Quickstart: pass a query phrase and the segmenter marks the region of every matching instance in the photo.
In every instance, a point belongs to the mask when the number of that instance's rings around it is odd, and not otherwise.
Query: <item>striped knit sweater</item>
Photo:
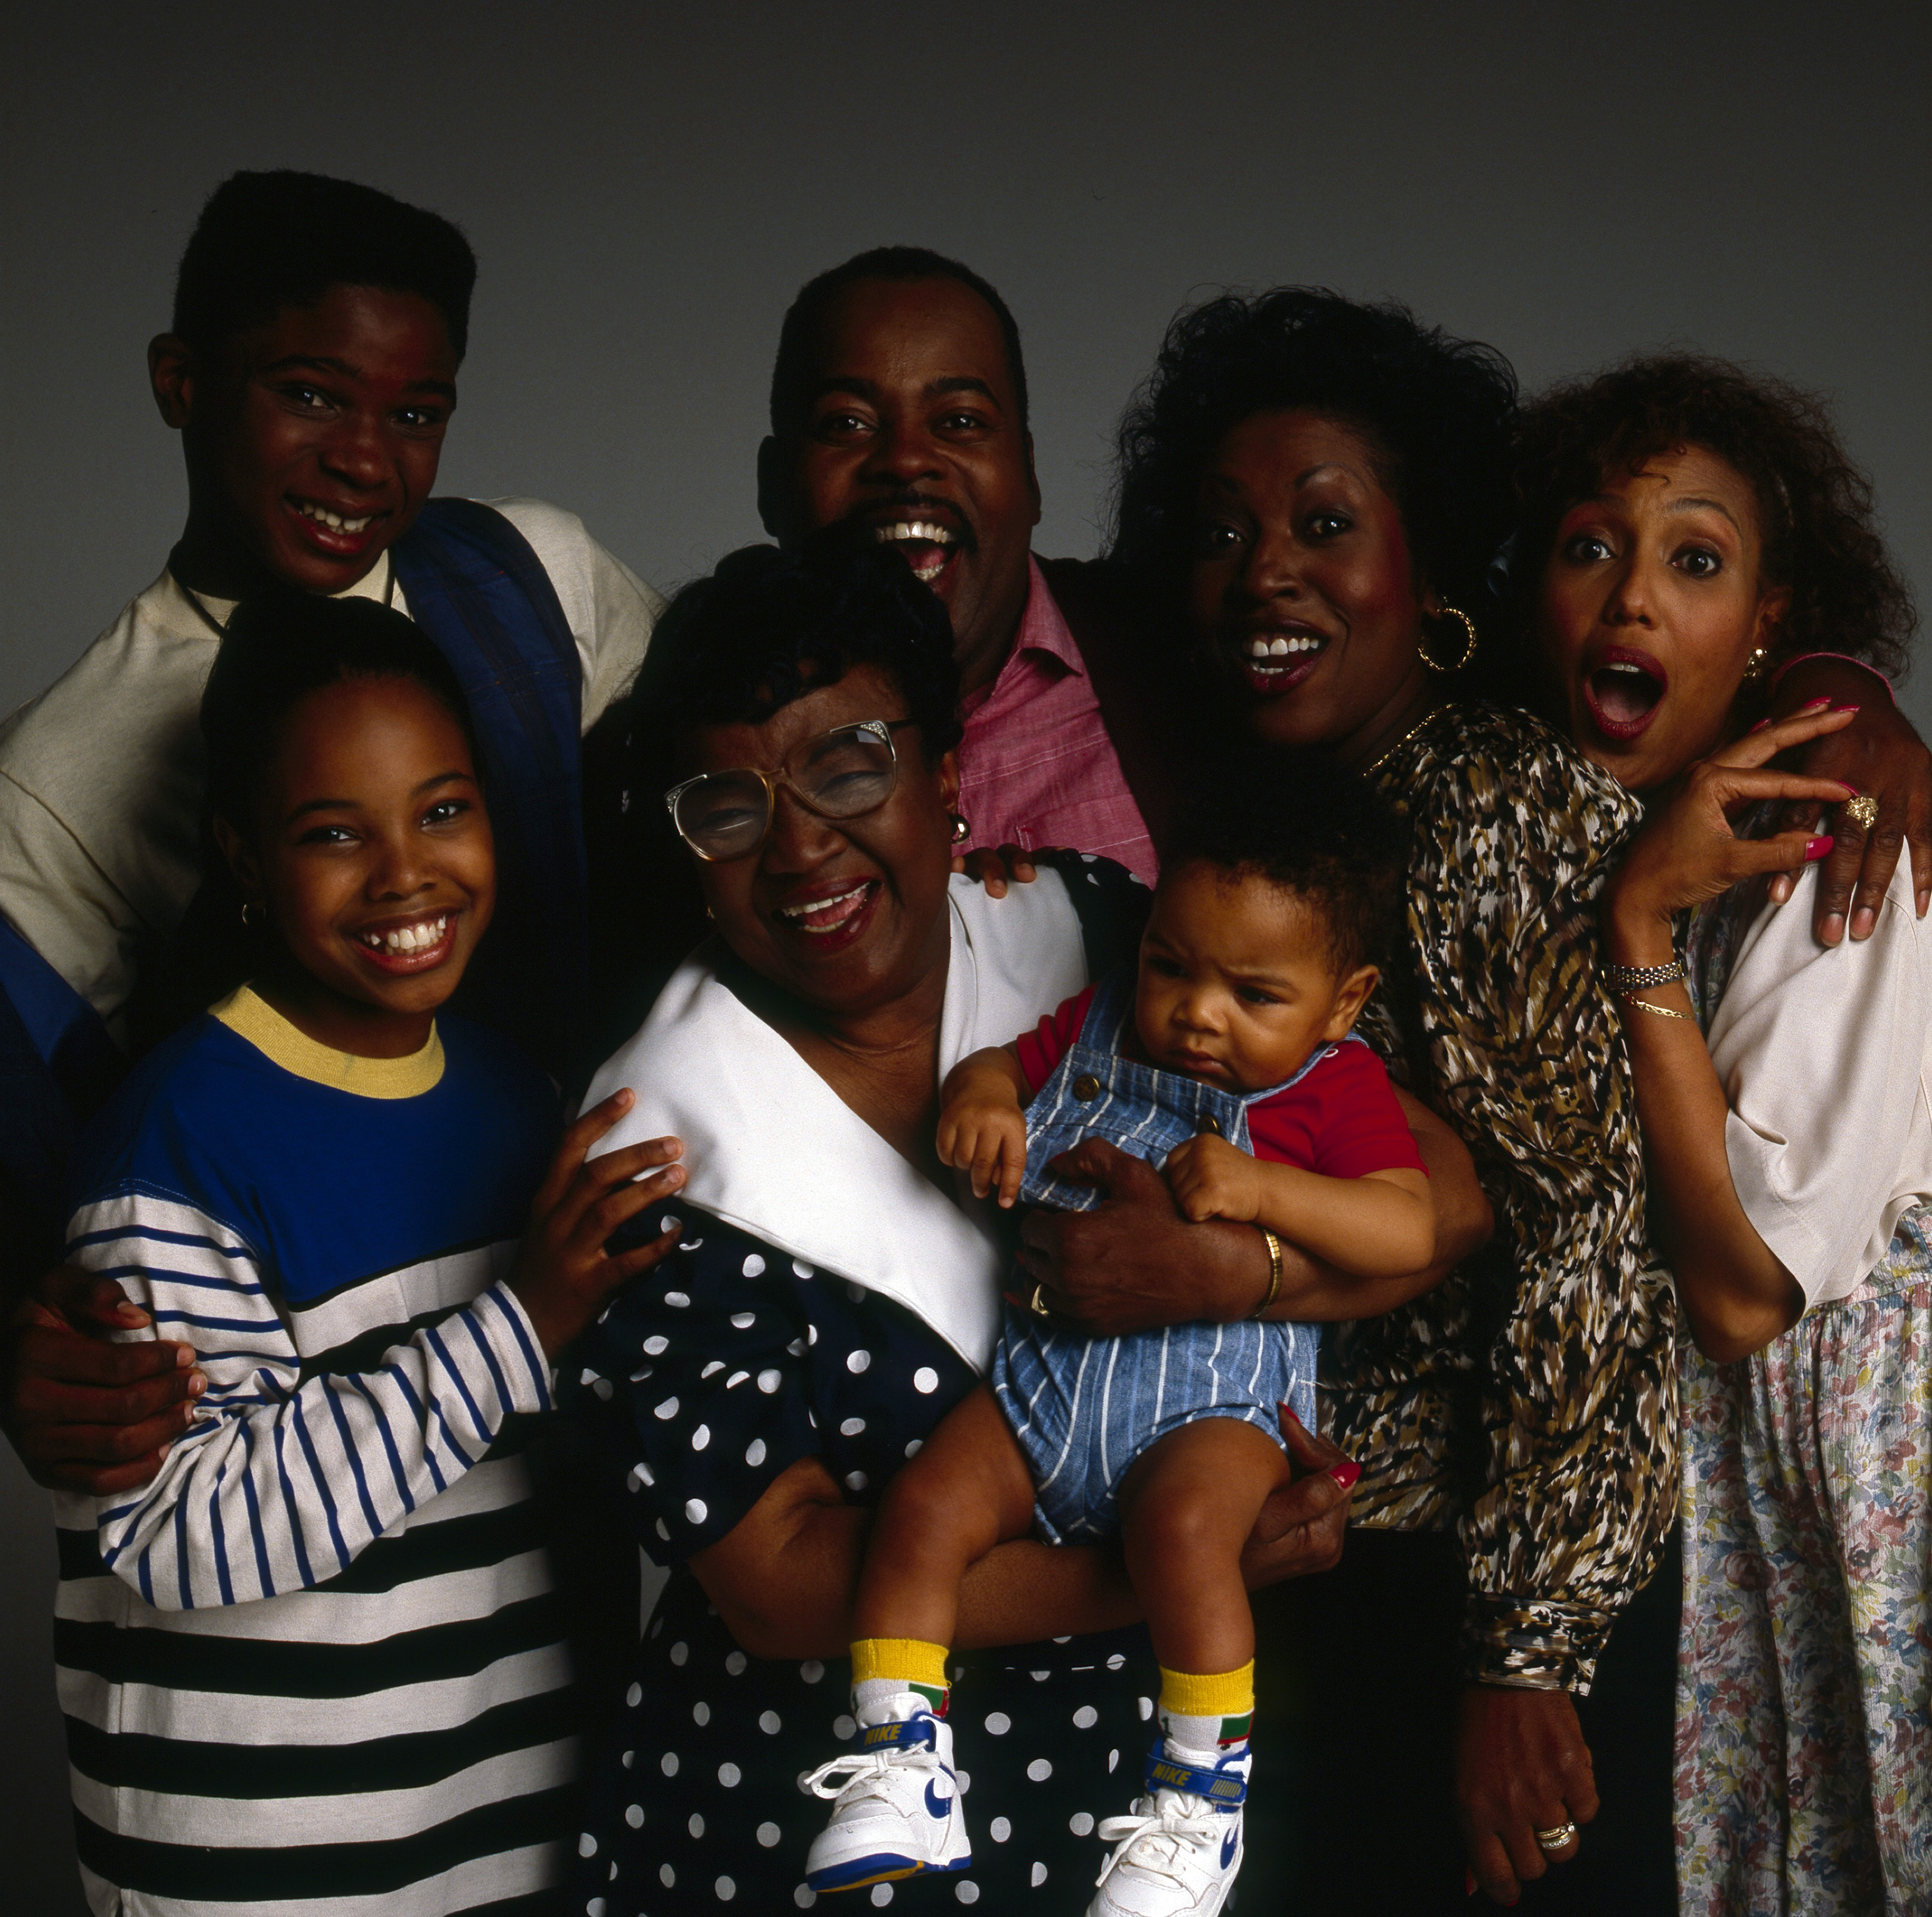
[[[210,1383],[195,1420],[147,1487],[112,1498],[57,1498],[62,1565],[56,1640],[84,1879],[100,1917],[184,1917],[187,1912],[401,1917],[524,1911],[557,1878],[576,1754],[568,1662],[517,1420],[550,1406],[549,1370],[522,1309],[503,1282],[555,1120],[550,1084],[501,1040],[453,1018],[412,1058],[354,1059],[314,1044],[245,989],[145,1060],[81,1144],[68,1238],[70,1258],[118,1278],[166,1336],[193,1344]]]

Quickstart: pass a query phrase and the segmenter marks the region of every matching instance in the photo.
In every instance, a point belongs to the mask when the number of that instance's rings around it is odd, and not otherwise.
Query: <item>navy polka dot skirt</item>
[[[866,1504],[976,1379],[963,1360],[913,1315],[698,1210],[674,1204],[686,1228],[677,1254],[626,1291],[560,1370],[560,1394],[598,1473],[653,1559],[674,1568],[729,1533],[783,1470],[802,1456],[819,1457],[855,1502]],[[760,1914],[811,1906],[803,1862],[830,1806],[799,1791],[798,1775],[840,1753],[852,1731],[846,1660],[754,1660],[739,1648],[688,1571],[675,1570],[643,1642],[610,1740],[594,1763],[566,1908],[576,1917],[663,1917],[736,1904]],[[1138,1795],[1158,1682],[1144,1630],[961,1655],[950,1710],[974,1853],[970,1870],[834,1897],[832,1907],[956,1908],[1005,1894],[1043,1911],[1082,1910],[1107,1852],[1094,1831]]]

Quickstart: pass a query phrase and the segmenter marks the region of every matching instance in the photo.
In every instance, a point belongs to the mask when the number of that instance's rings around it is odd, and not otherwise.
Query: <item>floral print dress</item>
[[[1932,1208],[1906,1210],[1885,1255],[1850,1297],[1814,1308],[1762,1351],[1726,1366],[1708,1363],[1687,1338],[1680,1346],[1684,1586],[1678,1691],[1676,1774],[1679,1906],[1684,1917],[1919,1917],[1932,1910]],[[1736,948],[1758,907],[1755,888],[1739,887],[1696,915],[1686,946],[1692,993],[1706,1030],[1722,998]]]

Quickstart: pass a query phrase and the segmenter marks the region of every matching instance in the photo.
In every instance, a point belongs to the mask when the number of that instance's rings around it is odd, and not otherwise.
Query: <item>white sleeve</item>
[[[582,727],[586,731],[631,682],[643,661],[653,625],[664,604],[662,597],[590,536],[576,515],[543,502],[514,497],[484,502],[510,520],[532,547],[552,581],[578,649],[583,670]]]
[[[1809,886],[1781,908],[1768,906],[1746,932],[1709,1033],[1710,1052],[1728,1102],[1726,1151],[1736,1194],[1753,1226],[1814,1303],[1848,1294],[1872,1265],[1889,1234],[1909,1154],[1923,1145],[1922,1070],[1932,1010],[1932,928],[1916,919],[1909,870],[1900,863],[1870,939],[1823,948],[1813,937]]]
[[[137,912],[98,866],[70,828],[37,796],[0,772],[0,913],[55,971],[104,1018],[111,1019],[121,1010],[133,988],[136,946],[143,929]]]
[[[70,1223],[67,1256],[76,1264],[113,1276],[154,1322],[140,1337],[170,1336],[193,1344],[209,1386],[156,1478],[140,1492],[94,1501],[101,1562],[156,1608],[172,1612],[230,1604],[319,1585],[344,1570],[376,1538],[482,1460],[509,1414],[550,1408],[548,1366],[520,1305],[501,1284],[391,1348],[376,1369],[302,1378],[301,1358],[248,1249],[228,1227],[185,1204],[136,1192],[85,1206]]]

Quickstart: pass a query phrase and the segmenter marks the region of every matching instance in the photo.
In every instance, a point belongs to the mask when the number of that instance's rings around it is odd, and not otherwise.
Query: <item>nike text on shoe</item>
[[[1116,1846],[1101,1872],[1087,1917],[1214,1917],[1222,1911],[1240,1869],[1244,1853],[1243,1816],[1251,1759],[1246,1750],[1210,1768],[1180,1763],[1156,1746],[1148,1763],[1147,1796],[1136,1801],[1130,1815],[1102,1820],[1097,1834]]]
[[[952,1760],[952,1730],[922,1706],[904,1720],[872,1725],[858,1732],[856,1749],[800,1777],[800,1789],[834,1803],[828,1826],[812,1844],[806,1861],[806,1883],[817,1893],[859,1888],[884,1881],[968,1868],[971,1856]]]

